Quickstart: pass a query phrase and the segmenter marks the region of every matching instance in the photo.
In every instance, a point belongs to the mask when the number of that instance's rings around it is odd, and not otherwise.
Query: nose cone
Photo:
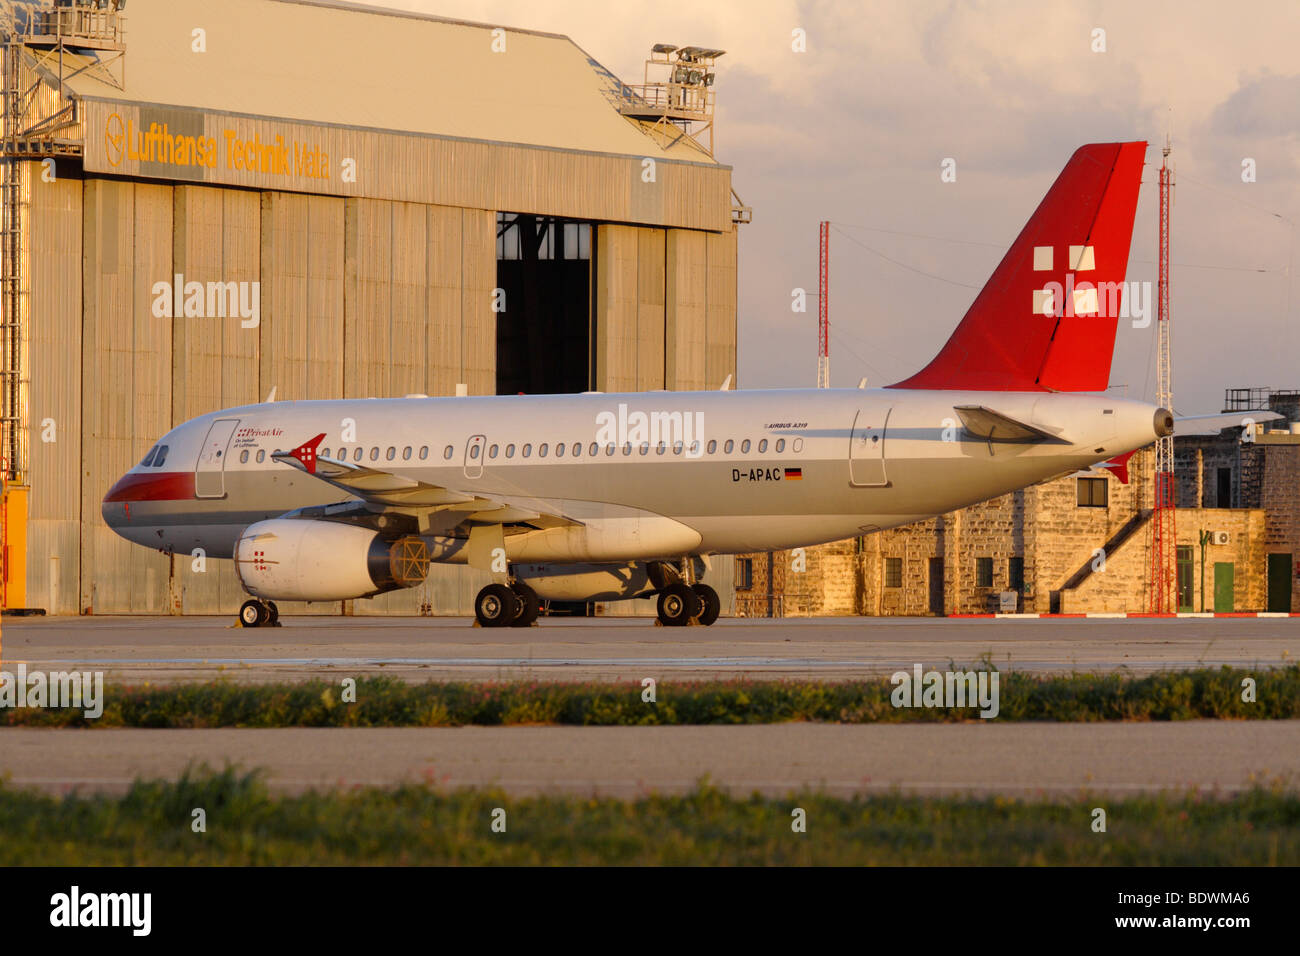
[[[1164,437],[1173,434],[1175,427],[1174,416],[1170,410],[1163,408],[1158,408],[1154,414],[1153,425],[1154,431],[1157,437]]]
[[[119,529],[125,521],[128,506],[127,502],[132,476],[128,474],[118,479],[102,500],[101,507],[101,514],[106,525],[115,530]]]

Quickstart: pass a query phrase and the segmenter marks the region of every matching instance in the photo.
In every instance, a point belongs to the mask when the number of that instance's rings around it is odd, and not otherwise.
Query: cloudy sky
[[[941,346],[1073,150],[1087,141],[1149,140],[1128,279],[1155,281],[1158,148],[1172,129],[1177,182],[1171,229],[1175,406],[1185,414],[1218,411],[1224,388],[1257,385],[1300,389],[1300,291],[1293,279],[1300,249],[1300,2],[1230,2],[1007,0],[1003,2],[723,0],[626,4],[599,0],[383,0],[379,5],[566,34],[625,81],[640,82],[646,52],[654,41],[715,46],[728,51],[719,63],[716,155],[734,168],[733,185],[755,214],[740,236],[739,380],[744,387],[812,385],[816,376],[816,311],[791,313],[791,289],[817,290],[817,222],[831,220],[831,362],[833,385],[888,384],[918,370]],[[1154,398],[1153,326],[1138,331],[1121,324],[1111,382],[1132,397]],[[957,181],[941,183],[940,163],[950,156],[957,164]],[[1257,182],[1242,182],[1242,162],[1253,158]],[[806,53],[791,50],[795,29],[806,31]],[[1104,30],[1105,52],[1094,52],[1096,29]]]

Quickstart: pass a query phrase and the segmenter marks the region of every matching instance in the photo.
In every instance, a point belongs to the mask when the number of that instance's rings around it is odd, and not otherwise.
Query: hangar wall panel
[[[335,399],[342,394],[344,218],[344,199],[275,192],[260,195],[261,264],[260,392],[263,399],[275,387],[278,400]]]
[[[705,235],[707,263],[706,346],[705,379],[707,388],[719,388],[728,375],[733,376],[733,388],[736,370],[737,288],[737,232],[735,228],[726,233]]]
[[[344,315],[344,396],[351,398],[388,397],[392,396],[388,363],[392,353],[391,292],[392,264],[392,203],[378,200],[359,199],[346,201],[345,213]]]
[[[428,219],[425,205],[393,202],[391,212],[390,297],[390,352],[387,362],[390,378],[388,394],[394,396],[427,392],[427,275],[428,263],[427,240]]]
[[[492,308],[496,279],[496,213],[485,209],[464,209],[463,214],[462,237],[463,272],[462,295],[462,346],[463,352],[462,381],[467,384],[469,395],[493,395],[496,390],[496,314]]]
[[[111,484],[139,459],[169,420],[170,352],[169,320],[154,315],[152,289],[170,266],[172,199],[170,188],[94,179],[85,180],[83,196],[83,250],[82,365],[81,610],[158,612],[168,607],[169,561],[162,555],[127,543],[103,524],[99,505]]]
[[[661,229],[638,229],[638,307],[637,390],[665,388],[665,357],[666,231]]]
[[[706,355],[707,270],[705,233],[672,229],[667,232],[666,249],[665,371],[667,388],[671,390],[699,390],[718,386],[722,383],[710,383],[706,376]]]
[[[81,474],[81,283],[69,279],[81,273],[82,198],[83,182],[61,167],[54,183],[42,182],[40,163],[23,163],[24,188],[29,198],[24,240],[29,279],[28,305],[35,304],[34,320],[28,323],[30,449],[29,470],[32,477],[29,504],[27,581],[27,604],[54,613],[75,613],[79,610]],[[42,441],[42,422],[53,419],[55,442]]]
[[[600,225],[596,227],[595,286],[596,340],[597,356],[595,389],[608,392],[635,391],[637,382],[638,314],[638,228],[614,225]]]
[[[426,355],[427,366],[426,393],[433,395],[454,395],[456,385],[462,381],[463,355],[462,302],[463,251],[462,247],[463,211],[457,208],[431,205],[426,207],[427,247],[427,307],[428,321]]]

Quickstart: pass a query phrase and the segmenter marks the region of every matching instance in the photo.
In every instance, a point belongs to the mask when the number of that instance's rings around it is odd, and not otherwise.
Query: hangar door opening
[[[553,217],[511,213],[497,213],[497,286],[504,300],[496,305],[496,394],[578,393],[594,387],[593,359],[592,224]]]

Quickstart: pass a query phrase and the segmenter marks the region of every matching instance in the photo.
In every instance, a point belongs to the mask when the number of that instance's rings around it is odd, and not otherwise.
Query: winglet
[[[271,456],[280,458],[289,457],[296,459],[309,474],[316,475],[317,449],[322,440],[326,437],[326,433],[320,433],[312,439],[286,453]]]
[[[1129,484],[1129,477],[1128,462],[1136,451],[1131,451],[1111,459],[1103,463],[1101,467],[1112,472],[1122,484]]]

